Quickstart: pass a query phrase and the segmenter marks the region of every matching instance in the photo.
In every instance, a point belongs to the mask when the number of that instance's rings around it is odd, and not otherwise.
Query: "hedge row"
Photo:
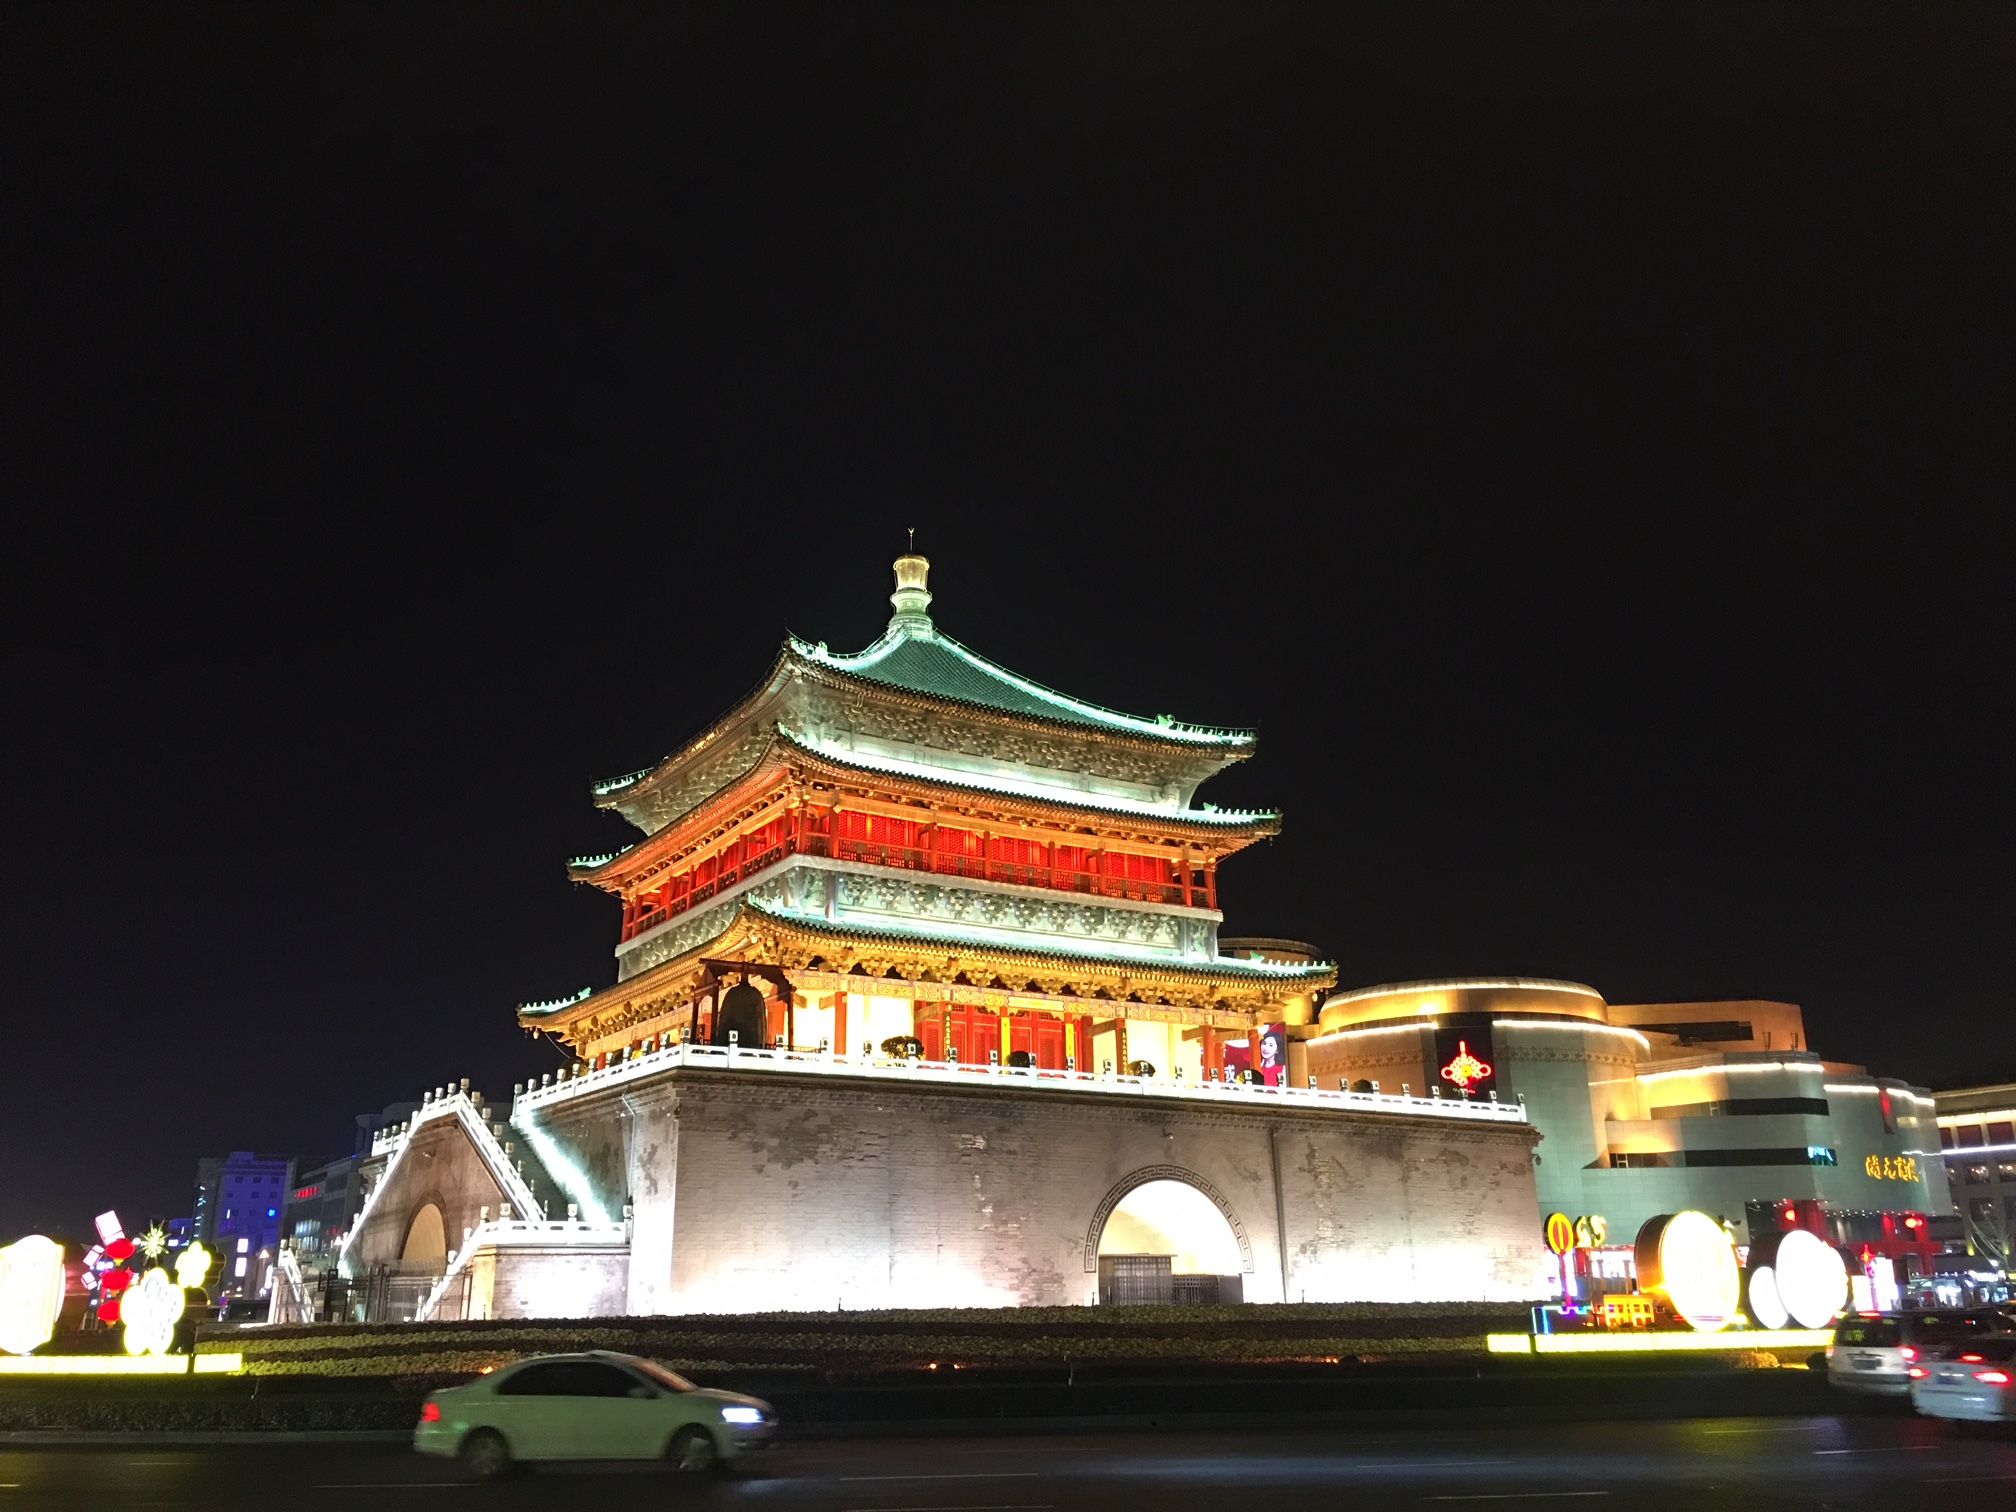
[[[207,1329],[198,1337],[198,1352],[238,1350],[252,1373],[347,1376],[467,1373],[537,1353],[597,1348],[646,1354],[688,1371],[861,1371],[954,1363],[984,1366],[1222,1363],[1483,1353],[1486,1332],[1525,1326],[1525,1308],[1415,1305],[1088,1309],[945,1309],[848,1313],[791,1313],[565,1321],[497,1320],[419,1324],[327,1325],[261,1329]]]

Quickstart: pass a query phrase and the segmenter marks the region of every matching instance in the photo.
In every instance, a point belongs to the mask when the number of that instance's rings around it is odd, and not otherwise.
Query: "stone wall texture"
[[[1219,1207],[1240,1245],[1248,1301],[1538,1300],[1546,1294],[1530,1127],[1380,1113],[1201,1107],[1187,1099],[1130,1098],[1017,1088],[998,1080],[963,1089],[676,1069],[536,1114],[547,1136],[573,1153],[577,1175],[596,1203],[618,1212],[627,1198],[635,1210],[627,1305],[633,1314],[847,1307],[1075,1305],[1094,1301],[1099,1226],[1129,1189],[1151,1179],[1177,1179],[1198,1187]]]
[[[1209,1197],[1237,1240],[1247,1301],[1534,1301],[1547,1295],[1530,1126],[1367,1111],[1201,1105],[1194,1100],[1047,1090],[990,1077],[965,1087],[676,1068],[526,1113],[514,1121],[587,1217],[632,1215],[630,1252],[503,1251],[484,1259],[481,1311],[502,1317],[958,1306],[1083,1305],[1097,1300],[1097,1248],[1105,1218],[1130,1190],[1153,1179],[1185,1181]],[[423,1127],[358,1238],[358,1261],[395,1260],[411,1217],[428,1200],[442,1204],[451,1246],[500,1197],[466,1135],[452,1120]]]

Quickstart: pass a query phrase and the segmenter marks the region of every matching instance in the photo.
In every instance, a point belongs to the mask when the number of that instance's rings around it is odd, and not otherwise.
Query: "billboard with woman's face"
[[[1259,1078],[1264,1084],[1277,1086],[1286,1084],[1288,1039],[1285,1024],[1260,1025],[1256,1032],[1258,1054],[1256,1067]]]

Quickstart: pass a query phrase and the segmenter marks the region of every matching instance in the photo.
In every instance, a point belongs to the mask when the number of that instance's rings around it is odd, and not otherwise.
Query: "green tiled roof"
[[[893,688],[1016,715],[1124,733],[1184,745],[1209,748],[1251,745],[1255,739],[1253,731],[1189,725],[1166,716],[1142,717],[1111,710],[1059,693],[999,666],[931,627],[927,619],[899,615],[884,635],[860,653],[842,654],[791,637],[791,651],[808,661]]]

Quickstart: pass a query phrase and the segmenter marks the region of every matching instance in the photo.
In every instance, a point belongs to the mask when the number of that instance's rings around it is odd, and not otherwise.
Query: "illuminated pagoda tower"
[[[1219,863],[1279,827],[1279,815],[1193,805],[1203,781],[1254,750],[1254,734],[1115,713],[1039,686],[969,651],[933,626],[923,557],[900,557],[888,632],[853,656],[790,638],[760,685],[722,719],[652,768],[596,790],[644,836],[620,854],[575,863],[573,875],[622,899],[615,985],[520,1011],[520,1023],[563,1046],[572,1064],[515,1087],[507,1114],[464,1084],[438,1087],[372,1150],[382,1165],[339,1256],[352,1311],[373,1318],[559,1317],[875,1307],[1048,1306],[1155,1301],[1536,1301],[1550,1285],[1537,1223],[1532,1128],[1517,1105],[1315,1085],[1302,1074],[1227,1081],[1228,1041],[1280,1042],[1256,1026],[1308,1023],[1333,970],[1290,942],[1219,939]]]
[[[852,656],[789,637],[761,685],[720,720],[650,769],[596,786],[595,797],[645,833],[619,854],[574,862],[571,875],[623,900],[617,984],[574,1001],[525,1007],[520,1018],[590,1065],[668,1040],[858,1053],[913,1038],[923,1059],[1095,1070],[1144,1065],[1169,1080],[1223,1074],[1226,1041],[1273,1020],[1306,1022],[1333,969],[1292,948],[1221,952],[1217,868],[1227,856],[1279,830],[1280,815],[1192,805],[1202,782],[1255,750],[1255,733],[1118,713],[1048,689],[981,657],[935,627],[923,556],[898,558],[892,620],[879,640]]]

